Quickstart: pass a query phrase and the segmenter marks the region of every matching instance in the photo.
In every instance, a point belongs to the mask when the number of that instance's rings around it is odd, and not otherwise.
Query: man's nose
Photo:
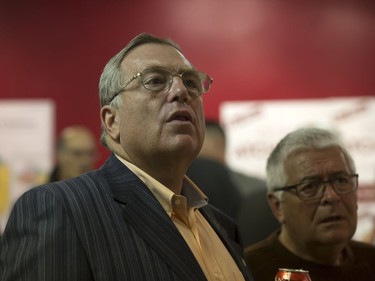
[[[177,75],[174,75],[171,82],[170,94],[172,95],[172,101],[177,101],[185,103],[190,103],[190,102],[192,98],[187,90],[181,77]]]
[[[324,182],[324,188],[322,200],[326,202],[332,202],[337,201],[340,199],[340,195],[336,193],[335,188],[334,190],[333,186],[331,182]]]

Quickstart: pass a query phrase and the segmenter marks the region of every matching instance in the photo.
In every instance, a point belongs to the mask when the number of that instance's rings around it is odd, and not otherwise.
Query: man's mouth
[[[192,120],[192,118],[189,112],[187,111],[179,111],[174,113],[173,113],[168,120],[168,122],[175,121],[187,121],[191,122]]]
[[[188,120],[190,119],[185,116],[177,116],[172,120],[186,121],[190,121]]]
[[[334,222],[339,221],[343,219],[343,217],[339,215],[333,215],[335,216],[330,216],[325,218],[320,221],[321,223]]]

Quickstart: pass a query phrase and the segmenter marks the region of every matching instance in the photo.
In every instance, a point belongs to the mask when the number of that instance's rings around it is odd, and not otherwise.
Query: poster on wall
[[[354,158],[359,176],[359,186],[358,195],[359,201],[358,216],[359,222],[354,238],[375,244],[375,97],[352,97],[350,98],[333,98],[298,100],[248,101],[234,102],[224,102],[220,108],[220,122],[224,126],[227,136],[227,162],[230,167],[243,173],[265,178],[265,169],[267,157],[279,140],[289,132],[301,127],[318,127],[332,130],[340,135]]]
[[[44,182],[53,164],[53,155],[54,119],[54,105],[52,101],[46,100],[0,100],[0,232],[3,231],[11,209],[16,199],[23,193],[34,186]]]

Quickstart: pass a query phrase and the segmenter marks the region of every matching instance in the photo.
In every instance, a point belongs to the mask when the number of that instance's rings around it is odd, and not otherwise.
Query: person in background
[[[48,181],[50,182],[62,180],[76,177],[93,169],[95,166],[97,158],[97,144],[93,133],[86,127],[78,125],[70,126],[63,129],[58,138],[56,148],[56,165],[50,175]]]
[[[242,174],[229,168],[226,163],[226,137],[225,130],[217,120],[211,119],[207,119],[205,137],[203,145],[198,157],[194,160],[187,173],[195,182],[199,184],[204,192],[208,197],[211,203],[234,218],[238,224],[240,231],[242,242],[245,247],[264,239],[280,226],[278,222],[273,215],[267,201],[267,190],[265,181],[256,177]]]
[[[281,224],[281,228],[266,239],[245,249],[247,263],[252,270],[255,281],[273,280],[279,268],[291,268],[308,270],[312,281],[360,280],[375,281],[375,246],[352,240],[357,224],[357,200],[358,176],[353,159],[337,135],[327,130],[312,128],[302,128],[288,134],[279,142],[270,155],[267,162],[267,183],[269,191],[268,196],[273,213]]]
[[[228,215],[236,221],[241,205],[241,195],[232,178],[229,168],[225,165],[212,159],[203,157],[197,157],[189,167],[187,173],[188,177],[200,186],[205,195],[207,196],[210,203]]]
[[[211,204],[218,208],[231,217],[236,220],[241,206],[241,194],[231,177],[231,172],[225,163],[225,139],[224,132],[219,123],[213,120],[207,119],[205,122],[205,136],[202,148],[198,156],[192,163],[188,169],[187,174],[191,179],[199,185]]]
[[[208,75],[195,69],[173,41],[143,33],[134,38],[130,43],[107,63],[101,76],[99,85],[102,131],[101,141],[112,153],[102,167],[74,178],[47,184],[28,191],[16,203],[5,230],[0,246],[0,277],[2,281],[18,280],[37,281],[91,281],[138,280],[156,281],[253,280],[244,260],[243,252],[235,222],[219,210],[208,204],[205,196],[185,174],[187,169],[202,147],[205,128],[202,95],[209,91],[212,80]]]

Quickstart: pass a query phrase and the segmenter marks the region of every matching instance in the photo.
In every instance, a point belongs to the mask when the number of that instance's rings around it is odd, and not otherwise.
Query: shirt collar
[[[158,181],[135,165],[116,154],[114,155],[137,176],[146,185],[156,198],[162,206],[170,217],[172,213],[172,200],[177,195],[167,187]],[[206,195],[185,175],[183,181],[181,196],[187,197],[188,208],[198,209],[206,205],[208,200]]]

